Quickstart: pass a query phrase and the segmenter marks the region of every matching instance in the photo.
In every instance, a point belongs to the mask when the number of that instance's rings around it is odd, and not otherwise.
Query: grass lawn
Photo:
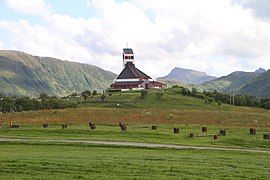
[[[269,179],[270,175],[270,159],[269,154],[259,153],[230,152],[202,150],[179,150],[159,149],[129,148],[105,146],[97,146],[81,144],[51,144],[1,143],[0,150],[0,179],[75,179],[104,178],[108,179],[131,178],[145,178],[149,179],[164,178],[171,178],[175,179],[184,178],[198,178],[202,179],[206,178],[211,179],[223,178],[238,179]]]

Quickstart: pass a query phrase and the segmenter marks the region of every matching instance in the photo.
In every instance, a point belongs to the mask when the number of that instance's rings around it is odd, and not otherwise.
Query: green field
[[[98,95],[82,103],[82,108],[70,109],[30,111],[1,114],[0,118],[3,125],[0,129],[0,179],[87,179],[91,178],[118,179],[143,179],[180,179],[204,179],[270,179],[270,141],[262,139],[262,134],[270,131],[270,114],[268,110],[248,107],[234,107],[224,104],[220,106],[216,103],[205,103],[202,99],[167,93],[159,99],[154,92],[150,92],[145,100],[140,99],[140,92],[127,93],[114,93],[110,96],[106,96],[105,101],[101,102]],[[223,148],[223,150],[179,150],[167,148],[144,148],[107,145],[96,145],[79,142],[73,140],[92,141],[133,142],[184,145],[196,147],[214,147]],[[227,136],[218,136],[217,140],[212,139],[214,134],[219,134],[219,129],[226,129]],[[118,122],[124,122],[127,126],[127,132],[122,132],[118,126]],[[21,125],[19,129],[12,129],[8,127],[10,122]],[[89,121],[96,124],[96,130],[90,130],[88,126]],[[249,135],[250,127],[257,129],[257,135]],[[175,127],[181,128],[179,134],[172,133]],[[202,126],[208,126],[208,132],[204,133],[201,130]],[[49,128],[43,128],[42,123],[49,123]],[[67,129],[61,129],[61,124],[68,124]],[[187,137],[191,132],[195,133],[195,138]],[[151,125],[157,125],[157,130],[151,130]],[[254,150],[257,152],[242,152],[241,150]],[[229,151],[225,148],[233,148],[237,151]],[[28,139],[24,141],[19,139]],[[68,142],[64,140],[72,140]]]
[[[34,125],[21,127],[20,129],[14,129],[4,128],[0,129],[0,138],[27,138],[35,140],[54,139],[92,140],[118,141],[135,142],[160,143],[165,144],[193,145],[200,146],[208,146],[225,147],[242,148],[265,149],[270,150],[270,141],[262,139],[262,134],[268,131],[268,129],[257,129],[257,135],[249,135],[249,128],[227,128],[227,136],[219,136],[218,140],[213,139],[213,134],[219,134],[219,127],[208,127],[208,132],[205,133],[201,132],[201,126],[187,126],[159,125],[157,130],[151,130],[151,125],[142,124],[128,125],[128,131],[125,132],[121,132],[120,127],[116,125],[97,125],[97,129],[93,131],[85,124],[80,125],[68,125],[67,129],[62,130],[60,125],[52,125],[47,128],[39,127]],[[180,127],[180,134],[174,134],[173,132],[174,127]],[[193,138],[188,137],[190,132],[194,132],[197,137]]]
[[[200,179],[208,178],[215,179],[219,178],[250,179],[268,179],[270,176],[270,167],[269,154],[261,154],[237,152],[210,151],[206,150],[179,150],[157,149],[129,148],[117,147],[95,146],[80,144],[22,144],[2,143],[0,147],[1,154],[0,173],[1,179],[72,179],[107,178],[105,179],[134,178],[145,178],[149,179],[164,178],[202,178]]]

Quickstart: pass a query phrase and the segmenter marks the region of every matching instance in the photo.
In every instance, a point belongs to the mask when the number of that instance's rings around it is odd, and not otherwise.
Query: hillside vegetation
[[[2,119],[7,122],[8,122],[10,118],[15,122],[28,123],[40,123],[45,121],[57,123],[63,122],[70,123],[86,122],[90,120],[102,123],[109,124],[111,123],[116,124],[120,121],[156,123],[165,124],[199,124],[216,125],[229,126],[248,127],[252,125],[254,120],[258,121],[257,126],[262,127],[270,127],[270,115],[268,111],[260,108],[245,107],[237,106],[231,106],[227,104],[220,104],[209,97],[209,100],[189,96],[185,96],[179,93],[180,88],[176,88],[164,93],[156,91],[150,91],[147,96],[143,97],[141,92],[119,92],[106,95],[104,99],[101,99],[102,95],[96,95],[83,100],[81,104],[80,98],[74,97],[70,97],[64,101],[73,102],[77,102],[77,107],[83,107],[81,108],[70,108],[59,110],[49,110],[7,113],[2,114]],[[50,102],[50,98],[43,103]]]
[[[270,95],[270,70],[268,70],[268,71],[258,76],[250,81],[245,85],[241,88],[239,92],[243,94],[252,94],[258,97],[269,97]]]
[[[260,72],[249,72],[237,71],[225,76],[221,77],[217,79],[207,82],[201,85],[201,88],[205,90],[213,91],[216,90],[219,92],[225,93],[229,93],[231,89],[234,89],[236,91],[246,84],[251,80],[252,80],[261,74]]]
[[[186,87],[190,89],[195,88],[202,92],[203,91],[212,91],[210,92],[216,91],[220,93],[224,93],[229,94],[233,89],[235,94],[256,96],[258,98],[269,97],[270,95],[269,87],[270,81],[270,72],[262,68],[260,68],[254,72],[235,71],[228,75],[217,78],[212,76],[210,76],[203,72],[192,70],[180,68],[174,68],[168,75],[157,79],[169,86],[167,87],[172,87],[175,85],[182,86]]]
[[[2,50],[0,53],[0,90],[3,94],[14,95],[37,96],[41,93],[46,93],[52,95],[64,96],[72,93],[73,92],[81,92],[87,89],[90,90],[99,90],[106,89],[116,76],[116,74],[91,65],[72,62],[46,57],[33,56],[22,52]]]

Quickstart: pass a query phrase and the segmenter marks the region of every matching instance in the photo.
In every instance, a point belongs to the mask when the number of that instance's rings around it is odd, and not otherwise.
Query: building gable
[[[129,63],[126,63],[125,67],[116,79],[131,79],[135,78],[138,79],[136,78],[143,79],[151,79],[151,77],[142,72],[143,71],[138,70],[132,62],[127,62]]]

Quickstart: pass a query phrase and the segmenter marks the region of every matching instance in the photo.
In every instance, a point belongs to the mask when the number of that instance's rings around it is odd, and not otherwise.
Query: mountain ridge
[[[200,84],[217,78],[218,77],[211,76],[206,74],[205,72],[188,69],[177,67],[175,67],[169,74],[163,77],[156,78],[160,81],[167,81],[183,83],[190,84]]]
[[[22,51],[6,50],[0,50],[0,83],[2,87],[0,90],[3,94],[19,95],[36,96],[40,93],[46,93],[59,96],[67,95],[73,92],[80,92],[86,90],[99,90],[106,89],[116,76],[114,73],[102,69],[96,66],[74,62],[48,57],[33,56]]]
[[[205,90],[212,91],[217,90],[218,92],[227,93],[228,93],[233,89],[237,91],[243,86],[251,80],[255,78],[261,74],[260,72],[251,72],[239,71],[235,71],[226,76],[223,76],[216,79],[202,84],[201,88]]]
[[[269,92],[270,86],[270,70],[267,70],[267,71],[261,74],[247,83],[242,87],[240,88],[239,92],[242,94],[250,94],[254,95],[258,97],[269,97],[270,95],[270,90]]]

